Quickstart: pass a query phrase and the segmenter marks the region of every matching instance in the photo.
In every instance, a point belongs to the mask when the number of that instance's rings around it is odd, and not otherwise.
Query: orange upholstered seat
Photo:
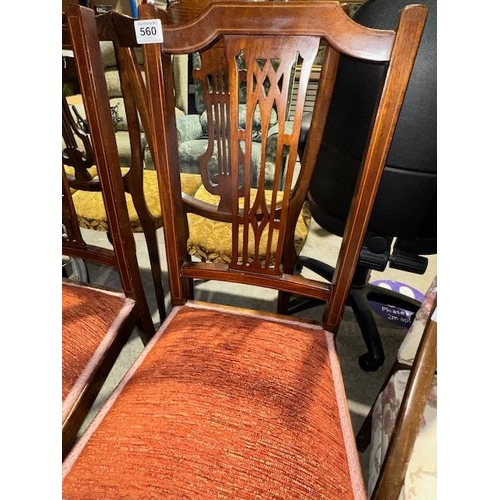
[[[216,308],[192,306],[175,307],[169,319],[147,347],[107,404],[106,409],[91,425],[91,430],[64,465],[64,498],[106,498],[155,498],[170,499],[191,498],[227,498],[254,499],[259,497],[301,499],[323,498],[348,499],[361,498],[362,483],[356,449],[346,449],[344,443],[352,441],[350,422],[340,371],[331,335],[319,327],[245,313],[225,313]]]
[[[102,354],[115,344],[125,345],[127,338],[119,338],[118,332],[128,318],[134,306],[134,302],[120,292],[106,291],[85,285],[65,281],[62,285],[62,381],[63,423],[67,417],[69,412],[86,386],[89,382],[89,373],[93,372],[102,360]]]

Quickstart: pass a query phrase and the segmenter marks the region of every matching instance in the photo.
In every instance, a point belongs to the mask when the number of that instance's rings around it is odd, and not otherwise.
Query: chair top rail
[[[164,51],[174,54],[180,54],[201,49],[224,34],[267,35],[302,35],[322,37],[339,52],[362,59],[383,62],[390,59],[396,31],[375,29],[362,26],[352,20],[338,2],[273,2],[243,3],[218,2],[211,3],[196,21],[186,21],[178,25],[172,24],[167,11],[155,9],[153,5],[147,5],[150,13],[162,20],[164,37],[163,46]],[[412,5],[404,9],[403,16],[407,18],[420,17],[422,6]],[[229,5],[236,14],[230,19],[224,14]],[[275,23],[276,13],[281,22]],[[363,42],[359,43],[359,37],[363,37]],[[148,12],[145,7],[142,12]]]

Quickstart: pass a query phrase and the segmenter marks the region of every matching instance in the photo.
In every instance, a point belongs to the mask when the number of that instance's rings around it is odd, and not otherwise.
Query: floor
[[[375,314],[386,357],[384,365],[375,372],[364,372],[358,364],[358,357],[366,351],[362,337],[352,311],[347,306],[337,338],[337,346],[346,388],[354,431],[359,429],[388,373],[407,328],[400,323],[396,324]],[[243,301],[246,307],[274,310],[275,302],[275,293],[267,290],[262,291],[249,287],[227,284],[221,285],[214,282],[196,283],[195,290],[196,298],[207,300],[216,300],[235,305]],[[338,252],[340,239],[328,233],[313,222],[303,254],[334,264]],[[94,406],[94,410],[84,424],[84,428],[118,382],[124,373],[142,349],[142,343],[137,336],[133,335],[109,377]],[[388,268],[384,273],[372,272],[371,280],[390,280],[413,288],[424,294],[436,273],[437,265],[437,256],[431,256],[425,274],[417,275]],[[148,256],[142,234],[136,234],[136,240],[139,260],[146,291],[153,315],[154,320],[158,325],[159,319],[155,304],[154,293],[150,273]],[[116,281],[116,276],[111,269],[89,266],[89,274],[92,281],[101,284],[110,284]],[[299,314],[314,319],[320,319],[324,307],[318,306]],[[86,231],[85,235],[90,239],[98,240],[102,243],[107,243],[106,234],[94,231]],[[369,451],[365,451],[360,458],[365,477],[368,465]],[[159,233],[161,255],[165,256],[163,233],[160,228]],[[168,291],[167,269],[165,264],[163,272],[166,289]],[[169,307],[169,297],[167,292],[167,307]]]

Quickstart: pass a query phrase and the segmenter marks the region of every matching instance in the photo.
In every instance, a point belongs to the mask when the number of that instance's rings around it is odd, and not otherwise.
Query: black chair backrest
[[[420,3],[427,5],[429,12],[421,43],[407,91],[369,224],[368,230],[383,236],[400,238],[408,251],[429,255],[437,253],[437,38],[437,0],[427,0]],[[386,70],[386,65],[370,63],[343,57],[340,62],[337,87],[331,104],[322,144],[311,185],[309,195],[312,202],[312,214],[319,224],[332,233],[342,235],[363,154],[372,113],[380,92],[380,85]],[[369,0],[356,11],[353,17],[360,24],[373,28],[388,29],[393,27],[402,8],[408,4],[408,0]]]

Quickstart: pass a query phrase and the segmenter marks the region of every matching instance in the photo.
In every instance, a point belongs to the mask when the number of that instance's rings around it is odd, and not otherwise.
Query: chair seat
[[[94,192],[79,190],[73,193],[73,199],[79,220],[79,225],[84,228],[101,231],[108,231],[108,227],[102,194],[101,192]],[[144,193],[146,202],[155,222],[157,229],[162,226],[161,211],[157,175],[156,171],[148,170],[144,170]],[[187,194],[194,194],[201,183],[201,179],[199,175],[191,174],[181,174],[181,181],[183,189]],[[126,193],[127,206],[133,231],[138,233],[143,232],[141,224],[133,203],[132,196],[128,193]],[[123,173],[127,172],[128,168],[122,168]]]
[[[189,305],[175,308],[169,320],[150,342],[65,461],[63,467],[63,495],[64,499],[103,498],[110,499],[143,498],[179,499],[183,498],[212,499],[216,498],[357,499],[364,498],[364,489],[339,365],[331,335],[317,326],[284,318],[279,320],[262,315],[228,312],[216,307]]]
[[[218,222],[191,213],[187,216],[190,230],[190,236],[188,240],[188,250],[190,254],[197,257],[203,261],[207,261],[217,263],[228,263],[231,261],[232,249],[232,228],[230,223]],[[311,220],[311,216],[307,204],[305,204],[298,219],[295,234],[295,248],[298,254],[303,249],[308,233]],[[195,195],[195,198],[208,203],[217,205],[219,197],[208,192],[204,186],[200,186]],[[266,247],[259,250],[259,257],[264,260],[266,253]],[[249,236],[249,245],[254,245],[254,240],[253,235]],[[255,197],[257,190],[251,190],[251,196]],[[276,246],[270,250],[273,254],[276,250]],[[241,249],[242,236],[240,239],[240,247]],[[267,241],[266,236],[261,241]],[[268,196],[265,201],[270,202]],[[266,234],[267,230],[263,232]]]
[[[89,380],[99,368],[98,361],[108,357],[103,355],[118,343],[122,346],[128,339],[118,339],[119,332],[125,321],[129,320],[131,311],[134,306],[135,302],[127,298],[124,294],[70,282],[63,280],[62,289],[62,398],[63,404],[62,421],[66,421],[76,401],[88,384]]]
[[[422,423],[413,450],[408,467],[399,500],[410,500],[414,499],[433,500],[437,498],[437,377],[435,377],[425,408]],[[385,389],[378,398],[375,404],[372,423],[372,433],[368,490],[370,494],[375,486],[394,426],[411,370],[399,370],[391,378]]]

